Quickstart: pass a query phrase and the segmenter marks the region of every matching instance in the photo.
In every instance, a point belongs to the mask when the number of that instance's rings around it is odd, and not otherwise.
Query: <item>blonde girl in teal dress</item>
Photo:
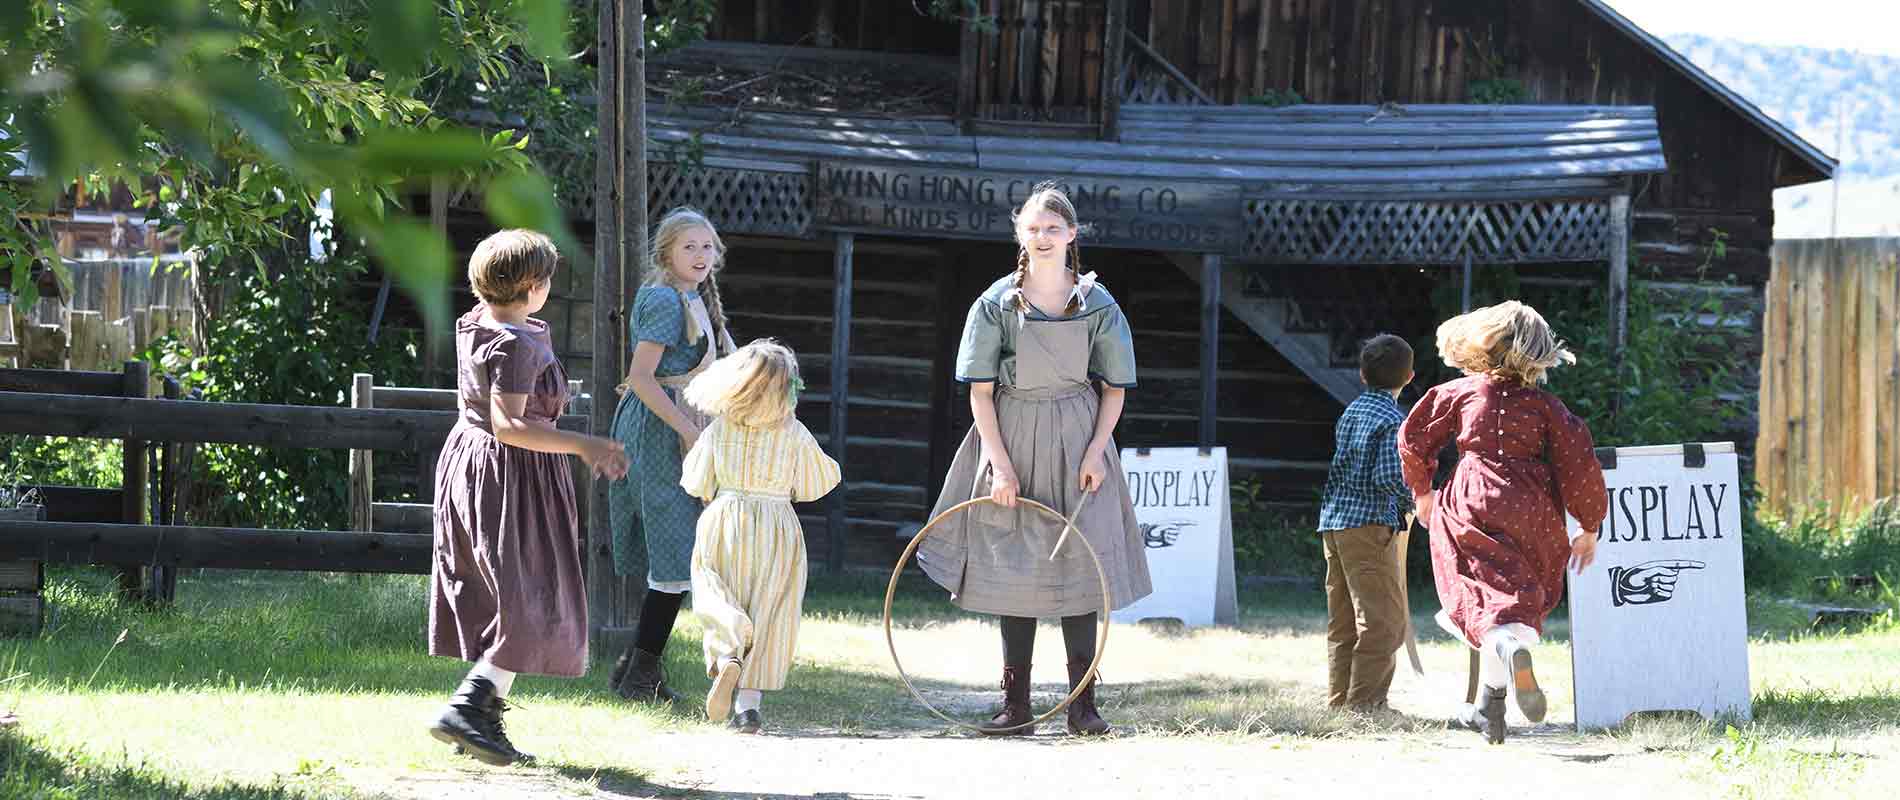
[[[681,206],[666,214],[655,227],[643,286],[638,291],[629,316],[633,355],[613,424],[613,437],[624,445],[632,463],[625,479],[610,485],[609,502],[615,572],[622,576],[636,574],[644,566],[648,587],[632,643],[617,660],[609,679],[613,689],[626,699],[648,703],[669,703],[679,698],[666,684],[661,658],[691,579],[691,556],[702,503],[680,485],[683,454],[689,451],[709,420],[680,399],[684,387],[719,356],[735,350],[727,331],[715,274],[722,265],[725,247],[713,226],[699,211]]]

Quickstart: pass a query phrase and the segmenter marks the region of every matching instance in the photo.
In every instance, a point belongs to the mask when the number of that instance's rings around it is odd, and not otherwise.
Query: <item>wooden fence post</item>
[[[1216,443],[1218,370],[1222,279],[1222,256],[1216,252],[1202,255],[1200,356],[1201,398],[1198,446],[1204,450],[1214,447]]]
[[[122,440],[122,521],[127,524],[144,524],[147,507],[147,446],[143,440]],[[128,361],[124,363],[122,393],[125,397],[146,399],[150,397],[149,366],[143,361]],[[119,591],[124,598],[135,601],[144,599],[143,565],[129,564],[119,566]]]
[[[182,444],[168,441],[159,445],[158,489],[154,522],[160,525],[178,525],[179,474],[183,460],[181,456]],[[176,567],[153,564],[150,569],[151,586],[149,592],[154,603],[168,604],[175,601]],[[168,400],[181,400],[182,388],[175,379],[167,376],[162,379],[162,396]]]
[[[372,530],[373,479],[372,450],[350,450],[348,494],[351,531],[368,532]],[[351,407],[355,409],[373,408],[373,375],[366,373],[354,373],[351,391]]]

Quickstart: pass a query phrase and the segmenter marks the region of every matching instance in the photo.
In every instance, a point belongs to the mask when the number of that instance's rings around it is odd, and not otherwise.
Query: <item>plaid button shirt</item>
[[[1396,441],[1397,430],[1404,419],[1404,414],[1389,393],[1367,390],[1348,405],[1336,424],[1334,454],[1324,492],[1318,529],[1322,532],[1347,529],[1376,524],[1399,527],[1402,514],[1413,506],[1410,493],[1404,483]]]

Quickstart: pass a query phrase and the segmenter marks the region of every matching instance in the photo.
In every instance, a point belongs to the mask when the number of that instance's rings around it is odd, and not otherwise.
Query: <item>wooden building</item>
[[[844,435],[846,530],[836,537],[817,508],[806,522],[814,557],[887,564],[905,531],[923,520],[970,414],[950,369],[963,317],[979,290],[1014,265],[1009,211],[1038,180],[1065,184],[1092,229],[1082,240],[1084,262],[1122,302],[1135,328],[1140,375],[1118,435],[1123,446],[1225,445],[1237,475],[1259,478],[1267,496],[1287,504],[1312,505],[1330,456],[1332,420],[1359,388],[1351,358],[1361,337],[1386,329],[1415,339],[1433,329],[1437,313],[1425,298],[1475,265],[1504,264],[1555,275],[1607,276],[1617,309],[1633,252],[1644,265],[1680,274],[1699,266],[1715,229],[1727,236],[1726,256],[1713,268],[1758,286],[1768,274],[1774,188],[1830,178],[1836,163],[1597,0],[980,0],[981,20],[941,21],[887,0],[726,0],[706,41],[648,65],[649,207],[655,216],[679,204],[704,209],[733,247],[721,280],[736,337],[778,336],[800,352],[808,386],[799,414],[822,439]],[[585,375],[590,297],[578,275],[547,312],[567,330],[570,370]]]

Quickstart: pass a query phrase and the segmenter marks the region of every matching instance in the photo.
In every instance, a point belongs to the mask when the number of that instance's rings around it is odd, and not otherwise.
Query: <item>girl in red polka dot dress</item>
[[[1597,535],[1609,502],[1589,428],[1553,395],[1537,387],[1552,366],[1576,362],[1535,309],[1512,300],[1455,317],[1439,326],[1436,345],[1443,362],[1464,372],[1465,377],[1433,387],[1413,408],[1397,434],[1404,476],[1416,499],[1421,521],[1429,528],[1435,583],[1441,601],[1440,624],[1479,652],[1484,689],[1480,707],[1483,729],[1491,743],[1503,742],[1507,685],[1528,721],[1542,722],[1547,704],[1534,676],[1529,646],[1537,643],[1545,618],[1563,596],[1566,564],[1579,573],[1593,561]],[[1430,486],[1438,452],[1453,440],[1461,456],[1451,480],[1435,493]],[[1582,535],[1571,540],[1566,533],[1565,512],[1580,522]]]

